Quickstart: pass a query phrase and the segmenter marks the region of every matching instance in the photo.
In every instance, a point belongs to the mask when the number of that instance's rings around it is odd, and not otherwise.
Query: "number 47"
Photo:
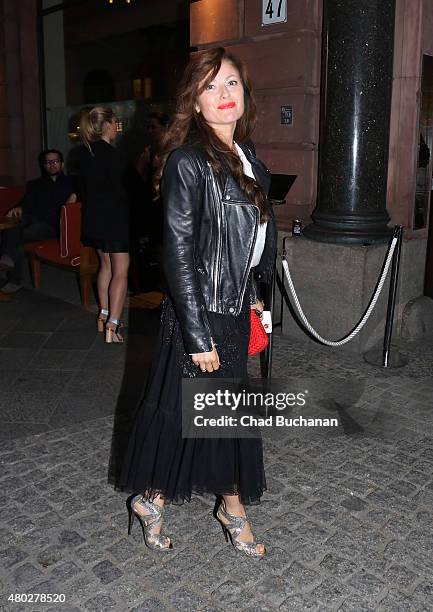
[[[265,14],[268,15],[271,20],[273,17],[274,11],[273,4],[273,0],[268,0],[268,3]],[[275,16],[280,17],[281,15],[281,9],[283,0],[278,0],[278,4],[277,15]]]

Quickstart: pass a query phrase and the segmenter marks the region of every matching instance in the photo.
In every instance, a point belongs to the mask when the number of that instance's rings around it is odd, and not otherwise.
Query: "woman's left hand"
[[[213,347],[213,350],[207,352],[192,354],[192,359],[193,363],[199,367],[202,372],[210,372],[215,371],[219,369],[220,365],[219,357],[215,347]]]

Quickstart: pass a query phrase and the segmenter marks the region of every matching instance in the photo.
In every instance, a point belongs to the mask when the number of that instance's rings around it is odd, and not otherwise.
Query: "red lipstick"
[[[221,110],[225,109],[229,109],[235,107],[235,103],[233,102],[228,102],[223,104],[222,104],[218,106],[218,109],[222,109]]]

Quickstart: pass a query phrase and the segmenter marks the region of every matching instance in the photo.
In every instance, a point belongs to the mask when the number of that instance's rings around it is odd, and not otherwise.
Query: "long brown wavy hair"
[[[171,152],[185,144],[199,146],[205,151],[213,170],[218,173],[226,169],[231,173],[247,197],[260,211],[260,219],[262,223],[269,218],[267,199],[261,186],[253,179],[244,175],[242,162],[237,154],[222,141],[200,113],[196,111],[197,98],[213,80],[219,71],[223,60],[230,62],[238,70],[244,89],[244,113],[237,122],[233,139],[238,143],[243,143],[249,140],[255,126],[257,115],[256,107],[252,93],[250,80],[244,63],[221,47],[217,47],[194,54],[184,72],[179,88],[176,110],[173,120],[163,139],[154,179],[155,192],[159,194],[161,179],[167,159]]]

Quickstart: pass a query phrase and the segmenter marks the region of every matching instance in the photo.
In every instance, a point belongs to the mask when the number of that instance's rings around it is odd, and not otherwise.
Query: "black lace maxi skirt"
[[[184,347],[179,323],[170,299],[166,298],[163,305],[158,343],[144,395],[135,418],[123,464],[119,488],[131,493],[147,492],[150,498],[162,493],[167,502],[180,504],[191,499],[192,493],[238,495],[244,504],[258,503],[266,487],[263,463],[262,440],[258,438],[183,439],[181,433],[181,385],[183,377],[212,377],[245,378],[247,374],[247,356],[250,322],[250,306],[246,298],[239,316],[225,315],[209,312],[208,314],[220,360],[220,369],[212,374],[202,372],[192,361]]]

